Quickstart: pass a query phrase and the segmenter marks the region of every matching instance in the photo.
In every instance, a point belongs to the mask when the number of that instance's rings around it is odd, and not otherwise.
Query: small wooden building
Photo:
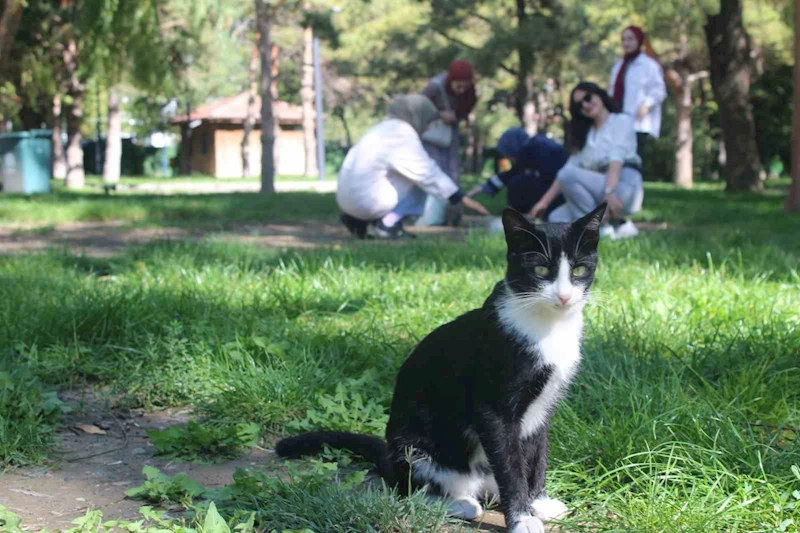
[[[205,174],[219,178],[242,178],[242,153],[241,146],[244,136],[244,124],[247,113],[248,96],[247,92],[203,105],[193,110],[189,116],[183,115],[174,117],[170,123],[181,126],[182,137],[181,148],[181,161],[190,156],[192,172]],[[282,101],[274,101],[273,110],[277,124],[275,148],[275,159],[276,173],[282,175],[302,175],[305,170],[305,151],[302,127],[302,107]],[[256,98],[256,124],[249,137],[250,176],[258,176],[261,172],[260,98]],[[191,149],[185,141],[189,124],[191,127]]]

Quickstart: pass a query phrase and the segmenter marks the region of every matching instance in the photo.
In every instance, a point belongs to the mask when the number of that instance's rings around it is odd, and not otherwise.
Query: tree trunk
[[[279,94],[278,91],[279,62],[280,57],[279,47],[275,44],[271,42],[271,86],[270,93],[272,97],[272,104],[270,109],[274,109],[274,104],[278,99]],[[273,115],[274,121],[273,131],[274,135],[273,148],[273,162],[274,174],[279,173],[281,159],[279,142],[280,134],[279,119]]]
[[[691,117],[692,115],[691,82],[686,72],[679,75],[681,91],[674,93],[675,99],[677,119],[677,129],[675,159],[675,173],[672,181],[680,188],[689,190],[693,185],[693,137]]]
[[[275,130],[276,126],[272,106],[272,64],[271,27],[273,20],[272,7],[265,4],[265,0],[255,0],[256,7],[257,29],[259,36],[258,42],[261,67],[260,83],[261,103],[261,129],[262,151],[261,180],[261,194],[271,194],[275,192],[274,181],[275,167],[274,160]]]
[[[105,183],[116,183],[120,181],[122,152],[122,121],[121,102],[119,92],[112,87],[108,92],[108,120],[104,169],[103,170],[103,179]]]
[[[523,104],[522,119],[523,129],[531,136],[535,135],[538,131],[538,122],[536,110],[536,105],[533,100],[528,100]]]
[[[314,95],[315,96],[314,88],[313,43],[313,29],[309,26],[304,29],[303,38],[303,60],[301,90],[302,110],[302,119],[305,155],[305,176],[309,177],[318,175],[316,151]]]
[[[67,115],[66,120],[68,141],[66,149],[67,172],[65,182],[67,188],[82,188],[85,184],[85,178],[83,162],[83,152],[81,144],[82,136],[80,130],[83,113],[82,101],[83,95],[71,90],[69,94],[73,98],[73,102],[66,107]]]
[[[62,110],[61,95],[57,93],[53,96],[52,111],[52,178],[64,180],[67,174],[67,165],[62,138]]]
[[[25,4],[23,0],[6,0],[4,8],[0,17],[0,72],[6,72],[6,68],[7,61],[13,42],[14,38],[23,14]]]
[[[482,170],[485,163],[484,157],[484,153],[486,141],[486,135],[484,135],[484,132],[478,131],[476,140],[475,145],[475,152],[476,158],[474,164],[476,174],[480,174]]]
[[[476,128],[474,111],[468,115],[466,122],[465,135],[467,142],[464,153],[464,157],[467,162],[466,168],[469,173],[475,172],[469,164],[474,161],[475,147],[475,138],[474,131]]]
[[[792,112],[792,183],[789,187],[789,191],[784,207],[787,213],[796,213],[800,212],[800,66],[796,63],[800,57],[800,8],[795,6],[794,15],[794,108]]]
[[[244,134],[241,146],[242,164],[242,176],[247,177],[251,176],[250,163],[249,136],[255,124],[257,110],[256,101],[258,90],[257,73],[259,56],[257,47],[253,47],[248,68],[248,72],[249,90],[247,112],[244,124]]]
[[[515,106],[518,117],[529,133],[536,127],[535,112],[535,104],[533,100],[533,81],[532,74],[534,63],[534,56],[526,38],[528,30],[528,16],[526,12],[526,0],[516,0],[517,16],[517,32],[519,36],[517,51],[519,63],[519,69],[517,75],[516,99]]]
[[[65,65],[68,86],[67,93],[70,98],[70,104],[66,107],[67,115],[66,119],[68,140],[66,152],[67,166],[67,171],[65,183],[67,188],[82,188],[85,184],[85,178],[83,162],[83,151],[81,145],[81,134],[80,130],[83,114],[83,101],[85,90],[85,86],[78,77],[78,49],[76,39],[68,38],[67,44],[63,47],[62,55]]]
[[[784,205],[786,212],[800,212],[800,65],[797,64],[800,59],[800,7],[795,7],[795,55],[793,99],[792,134],[791,173],[792,179],[790,189]]]
[[[537,121],[537,132],[542,133],[546,133],[548,128],[548,117],[552,116],[553,102],[552,103],[553,85],[552,80],[548,80],[545,89],[538,92],[536,96],[538,113],[536,117]]]
[[[345,115],[345,111],[343,106],[336,106],[333,111],[333,114],[339,118],[342,124],[345,133],[345,137],[346,147],[348,151],[352,146],[352,138],[348,123]]]
[[[181,174],[187,176],[191,176],[192,172],[192,158],[193,154],[192,141],[191,114],[191,99],[187,89],[186,104],[186,122],[182,124],[181,139],[181,143],[180,147],[181,151]]]
[[[762,188],[760,177],[761,166],[755,136],[755,129],[749,93],[751,79],[750,50],[750,40],[743,25],[741,0],[721,0],[720,14],[708,16],[705,30],[710,56],[712,89],[719,107],[720,123],[727,154],[727,160],[724,170],[728,191],[758,190]]]

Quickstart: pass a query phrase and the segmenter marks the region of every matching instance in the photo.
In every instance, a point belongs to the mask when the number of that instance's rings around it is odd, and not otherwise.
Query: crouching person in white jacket
[[[361,239],[370,237],[394,239],[414,236],[405,232],[402,221],[405,216],[420,216],[424,210],[426,193],[455,204],[459,203],[483,215],[490,214],[480,203],[465,196],[458,187],[437,165],[424,149],[420,137],[430,124],[439,117],[439,113],[429,99],[421,95],[409,95],[396,98],[390,104],[387,118],[367,131],[361,139],[349,150],[338,176],[337,201],[342,213],[341,219],[353,235]]]

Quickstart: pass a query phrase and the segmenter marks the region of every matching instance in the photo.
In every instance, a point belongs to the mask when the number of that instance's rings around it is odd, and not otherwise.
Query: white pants
[[[549,222],[569,223],[587,214],[598,206],[604,197],[606,178],[604,173],[589,170],[574,166],[564,166],[557,174],[557,179],[566,202],[551,212],[548,218]],[[623,166],[615,194],[623,204],[623,215],[629,215],[637,212],[641,209],[643,198],[642,176],[638,170]]]

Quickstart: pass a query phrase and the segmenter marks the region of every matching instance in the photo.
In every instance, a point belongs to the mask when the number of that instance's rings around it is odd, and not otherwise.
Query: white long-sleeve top
[[[458,186],[442,171],[424,149],[419,135],[413,127],[405,121],[389,118],[370,128],[358,142],[349,150],[338,175],[337,201],[342,211],[361,220],[373,220],[383,217],[394,209],[400,200],[406,196],[415,185],[428,193],[445,201],[459,190]]]
[[[635,130],[639,132],[648,133],[654,137],[659,137],[662,117],[661,105],[667,94],[664,78],[663,70],[659,63],[644,53],[640,53],[627,67],[625,74],[622,112],[635,117],[640,106],[643,102],[648,106],[649,112],[644,118],[635,120]],[[611,72],[609,94],[613,95],[616,79],[623,62],[622,58],[613,65]]]
[[[566,164],[596,171],[604,171],[612,161],[631,164],[641,166],[641,159],[637,153],[637,139],[632,116],[620,113],[611,113],[606,121],[599,129],[594,127],[589,130],[585,144],[582,150],[570,156]]]

